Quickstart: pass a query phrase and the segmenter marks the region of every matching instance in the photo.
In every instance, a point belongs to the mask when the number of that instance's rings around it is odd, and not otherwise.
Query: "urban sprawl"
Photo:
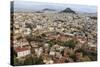
[[[46,9],[42,12],[36,11],[38,12],[13,12],[15,13],[11,14],[11,17],[13,17],[11,21],[12,22],[11,27],[12,32],[11,33],[12,43],[11,48],[13,48],[12,54],[13,52],[13,57],[14,65],[19,65],[42,64],[51,64],[62,63],[66,63],[90,61],[96,61],[97,59],[97,17],[96,15],[92,15],[92,13],[84,13],[84,14],[72,12],[70,8],[68,8],[64,11],[60,12],[50,11]],[[68,10],[70,10],[70,12],[65,12]]]

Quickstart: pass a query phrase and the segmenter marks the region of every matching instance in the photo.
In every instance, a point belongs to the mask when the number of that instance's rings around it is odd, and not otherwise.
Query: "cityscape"
[[[70,63],[80,62],[84,62],[97,61],[97,7],[93,6],[79,5],[65,4],[39,3],[31,2],[15,1],[14,3],[12,2],[10,3],[14,6],[12,10],[11,8],[11,53],[12,59],[11,61],[14,66],[29,65],[51,64]],[[12,5],[11,6],[12,8]],[[26,7],[27,6],[29,7]]]

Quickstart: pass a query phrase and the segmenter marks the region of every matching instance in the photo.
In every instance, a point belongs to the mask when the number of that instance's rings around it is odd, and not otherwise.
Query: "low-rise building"
[[[19,47],[15,48],[15,51],[17,55],[17,58],[25,57],[26,56],[30,54],[31,54],[31,52],[29,48],[23,47]]]

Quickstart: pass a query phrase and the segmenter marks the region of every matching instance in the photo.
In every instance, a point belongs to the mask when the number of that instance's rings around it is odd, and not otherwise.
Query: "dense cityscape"
[[[15,12],[10,16],[12,17],[11,24],[12,22],[11,27],[12,32],[11,33],[12,43],[11,47],[12,49],[14,65],[26,65],[47,64],[66,63],[80,62],[89,61],[96,61],[97,59],[97,17],[96,13],[92,14],[93,13],[78,13],[69,8],[64,9],[63,11],[57,12],[55,10],[47,9],[47,8],[42,11],[26,12]]]

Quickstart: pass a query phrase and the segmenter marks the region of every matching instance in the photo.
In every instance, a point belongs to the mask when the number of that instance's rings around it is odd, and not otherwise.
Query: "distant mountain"
[[[44,11],[55,11],[57,10],[46,8],[44,9],[42,10]]]
[[[62,14],[62,12],[67,13],[72,13],[76,14],[76,12],[69,8],[65,8],[67,9],[61,11]]]

